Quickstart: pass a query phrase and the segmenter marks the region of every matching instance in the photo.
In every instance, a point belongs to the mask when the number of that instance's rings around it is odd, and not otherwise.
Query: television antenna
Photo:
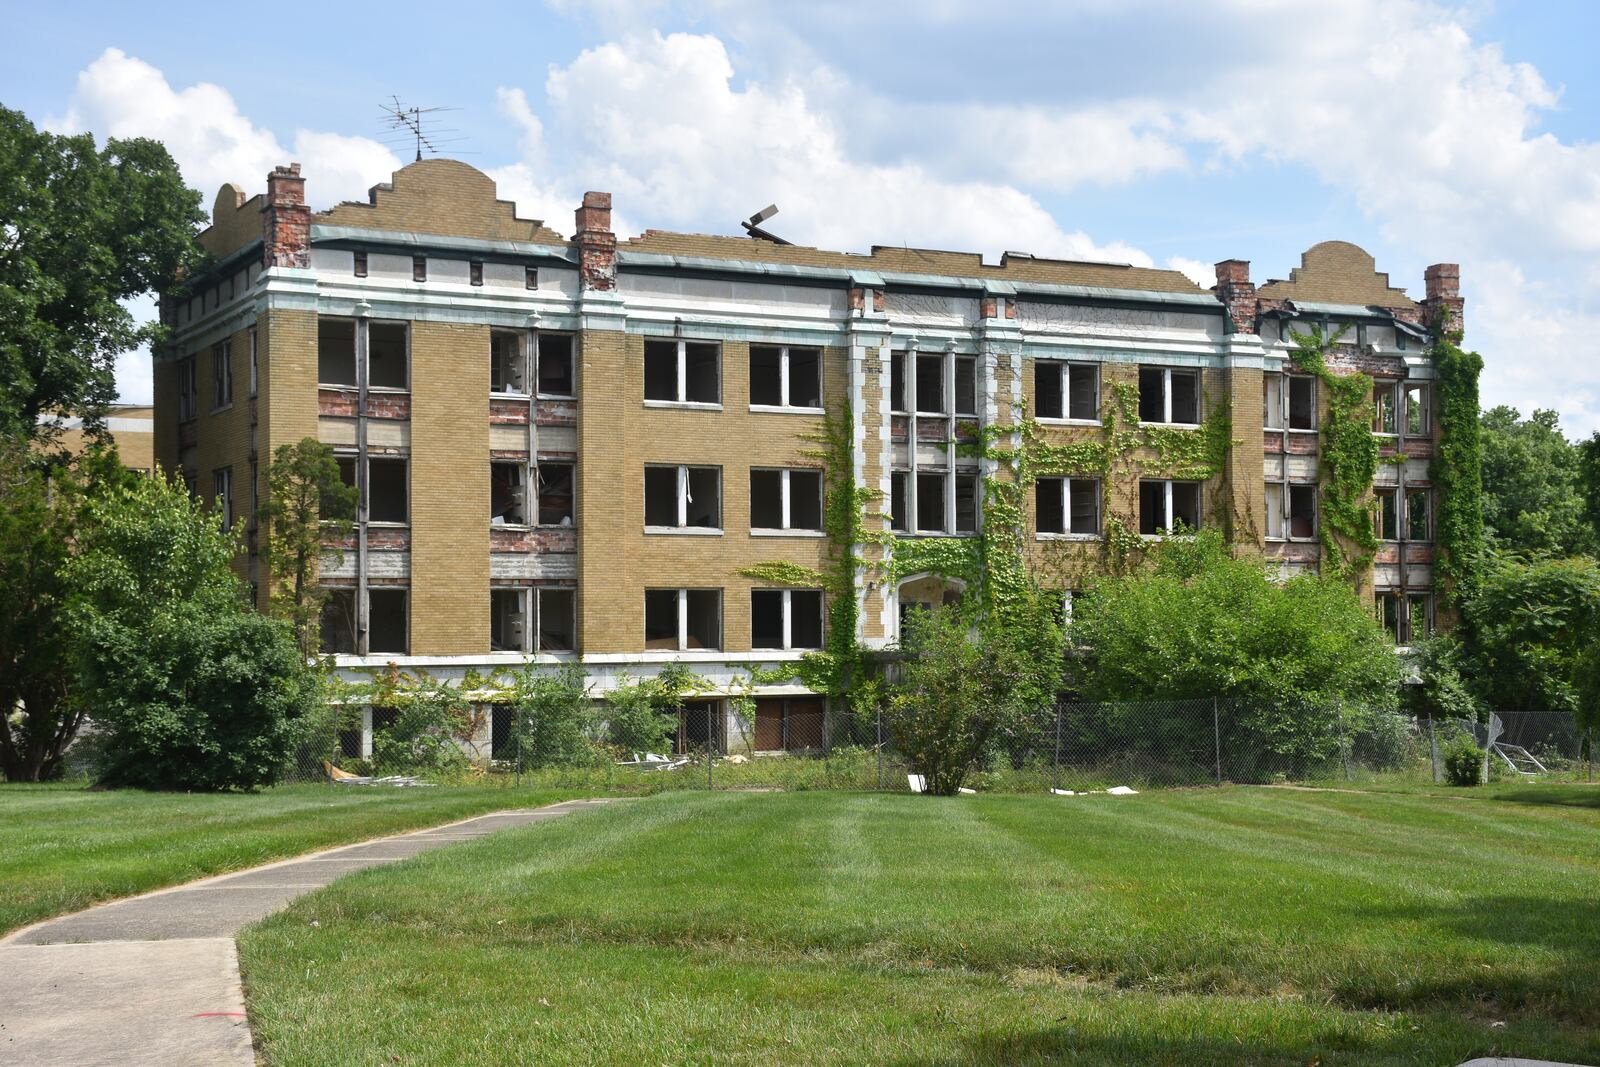
[[[441,146],[463,142],[467,139],[461,136],[449,137],[443,135],[460,133],[457,129],[439,126],[433,116],[441,112],[460,110],[453,107],[429,107],[407,106],[396,96],[392,96],[392,103],[380,105],[388,124],[389,135],[384,142],[395,147],[402,145],[414,145],[416,161],[421,161],[425,150],[430,155],[441,155]]]
[[[778,213],[777,205],[770,205],[750,217],[748,221],[742,221],[740,224],[752,239],[764,240],[781,245],[788,245],[790,242],[763,228],[763,224]]]

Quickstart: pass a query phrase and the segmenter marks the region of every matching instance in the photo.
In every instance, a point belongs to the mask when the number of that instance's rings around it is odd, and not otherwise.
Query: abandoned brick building
[[[223,186],[202,241],[214,259],[187,299],[162,306],[173,337],[155,364],[155,458],[247,531],[244,568],[261,598],[256,514],[272,449],[311,436],[332,445],[363,498],[353,533],[324,560],[325,646],[346,670],[396,663],[443,675],[579,657],[597,691],[679,659],[720,688],[824,644],[825,593],[743,575],[772,561],[825,570],[830,554],[816,436],[826,413],[848,418],[854,480],[881,497],[866,528],[902,540],[977,537],[986,479],[1006,475],[981,449],[952,447],[1027,414],[1049,442],[1104,440],[1111,419],[1198,433],[1226,412],[1225,462],[1200,471],[1139,463],[1097,476],[1040,478],[1027,497],[1026,549],[1067,593],[1103,563],[1111,530],[1152,537],[1179,524],[1217,527],[1294,570],[1320,566],[1318,432],[1327,408],[1316,378],[1292,364],[1294,331],[1339,333],[1328,364],[1371,376],[1383,451],[1405,460],[1380,464],[1373,510],[1380,547],[1362,588],[1401,645],[1434,625],[1432,454],[1436,444],[1426,326],[1437,317],[1460,329],[1457,267],[1430,266],[1422,302],[1391,286],[1362,249],[1336,241],[1313,246],[1287,279],[1254,286],[1246,261],[1223,260],[1210,290],[1173,270],[888,247],[851,255],[753,238],[657,232],[617,242],[608,193],[585,194],[571,238],[518,215],[485,175],[462,163],[431,158],[403,168],[362,202],[311,212],[297,165],[274,170],[261,197]],[[869,648],[892,644],[906,606],[961,596],[962,577],[870,565],[856,577],[860,639]],[[822,700],[794,681],[758,689],[756,748],[805,746],[820,728]],[[873,564],[889,550],[876,539],[858,550]]]

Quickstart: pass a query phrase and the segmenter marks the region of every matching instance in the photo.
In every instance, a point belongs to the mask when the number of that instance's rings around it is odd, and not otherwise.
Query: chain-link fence
[[[289,781],[475,782],[625,789],[839,789],[907,791],[919,772],[892,714],[835,710],[819,697],[691,701],[658,716],[642,734],[639,725],[608,722],[603,703],[581,716],[547,722],[507,705],[479,705],[443,724],[409,714],[406,708],[346,708],[304,734]],[[1220,698],[1168,702],[1064,703],[1024,716],[986,737],[962,784],[977,791],[1019,793],[1260,783],[1386,778],[1442,781],[1441,754],[1457,736],[1487,744],[1490,728],[1466,721],[1417,719],[1385,710],[1308,702]],[[1546,712],[1500,712],[1491,763],[1505,776],[1582,776],[1587,770],[1583,738],[1570,715]]]

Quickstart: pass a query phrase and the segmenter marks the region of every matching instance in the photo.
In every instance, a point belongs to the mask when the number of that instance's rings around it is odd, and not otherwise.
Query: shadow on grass
[[[1558,784],[1550,783],[1504,786],[1485,794],[1489,799],[1520,804],[1576,807],[1600,809],[1600,781],[1592,784]]]

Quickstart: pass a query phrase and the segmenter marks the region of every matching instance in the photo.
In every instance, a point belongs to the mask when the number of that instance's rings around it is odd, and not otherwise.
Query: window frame
[[[751,587],[751,651],[771,652],[784,651],[815,651],[826,647],[826,627],[827,605],[825,593],[822,589],[803,588],[799,589],[789,588]],[[781,597],[781,621],[782,637],[780,646],[759,645],[755,644],[755,601],[757,596],[775,594]],[[794,641],[794,621],[793,594],[797,592],[816,595],[818,599],[818,624],[819,642],[815,645],[797,645]]]
[[[646,518],[643,531],[648,534],[657,534],[699,536],[720,536],[724,534],[726,521],[723,470],[722,466],[701,464],[645,463],[643,469],[668,469],[676,471],[677,513],[677,524],[668,526],[650,524]],[[717,511],[718,525],[712,527],[687,524],[689,504],[689,473],[692,469],[716,471],[717,481]],[[648,499],[644,505],[648,510]]]
[[[574,615],[571,621],[574,640],[572,648],[545,648],[543,640],[544,598],[546,593],[575,594],[576,590],[569,586],[516,586],[491,584],[491,635],[490,654],[550,655],[575,652],[577,631],[576,600],[574,595]],[[493,593],[517,593],[519,613],[523,619],[523,624],[520,647],[495,648],[492,640],[493,626]]]
[[[528,353],[527,330],[490,328],[490,384],[489,393],[491,397],[525,399],[531,397],[530,378],[532,369]],[[495,389],[493,380],[496,373],[496,364],[500,357],[496,347],[497,339],[509,337],[515,339],[517,346],[516,364],[520,367],[523,389]]]
[[[652,398],[645,394],[643,402],[646,407],[700,410],[723,410],[723,392],[725,383],[724,362],[725,349],[722,341],[711,339],[645,337],[643,356],[647,361],[650,344],[674,344],[676,348],[676,399]],[[714,346],[716,351],[717,397],[715,401],[687,400],[688,371],[687,347],[691,344]]]
[[[577,397],[578,363],[578,335],[568,331],[555,331],[535,330],[533,337],[533,351],[529,372],[531,376],[530,388],[533,396],[542,399],[573,399]],[[543,354],[543,339],[547,337],[561,337],[569,340],[568,357],[568,375],[571,385],[570,391],[565,393],[550,393],[540,389]],[[720,360],[719,356],[719,390],[720,386]]]
[[[890,519],[892,531],[909,536],[977,537],[982,533],[982,496],[984,489],[984,478],[981,470],[975,467],[920,469],[914,471],[907,467],[891,469]],[[915,479],[938,478],[943,481],[941,526],[921,528],[921,510],[916,500],[917,483]],[[973,478],[974,524],[972,529],[959,529],[958,489],[957,478]],[[904,485],[905,525],[896,525],[893,514],[897,483]]]
[[[1203,528],[1205,510],[1204,506],[1203,491],[1204,482],[1182,479],[1140,479],[1141,495],[1140,536],[1147,540],[1157,540],[1173,536],[1189,536],[1189,534],[1173,534],[1174,518],[1173,487],[1180,484],[1194,486],[1196,490],[1196,500],[1197,522],[1193,528],[1197,531]],[[1142,509],[1143,505],[1143,488],[1144,484],[1158,484],[1164,487],[1163,494],[1164,522],[1155,533],[1144,533]]]
[[[1034,517],[1035,539],[1043,540],[1100,541],[1104,535],[1104,502],[1103,483],[1101,479],[1069,476],[1051,476],[1035,479]],[[1092,486],[1095,507],[1094,512],[1094,533],[1085,533],[1072,530],[1072,486],[1074,482]],[[1041,525],[1037,491],[1039,485],[1046,483],[1061,483],[1061,497],[1062,530],[1058,531],[1043,529]]]
[[[1162,403],[1163,417],[1159,420],[1149,421],[1148,424],[1184,428],[1197,428],[1202,425],[1204,417],[1203,380],[1199,369],[1148,364],[1141,364],[1138,369],[1141,374],[1146,371],[1159,371],[1162,375]],[[1193,378],[1195,387],[1196,422],[1177,422],[1172,418],[1173,396],[1172,382],[1174,374],[1181,374]],[[1148,422],[1141,415],[1139,420],[1142,424]]]
[[[533,465],[524,460],[501,460],[491,459],[489,463],[490,469],[490,496],[489,521],[491,529],[522,529],[536,525],[529,519],[536,516],[532,499],[533,495],[529,490]],[[520,521],[496,521],[500,516],[495,514],[493,496],[495,482],[494,471],[496,467],[508,468],[517,472],[521,482],[511,488],[520,489],[521,495],[520,506],[521,516]]]
[[[677,621],[677,646],[672,650],[649,649],[646,643],[645,652],[673,651],[677,653],[694,652],[724,652],[726,644],[726,622],[724,589],[718,587],[646,587],[644,594],[647,600],[651,593],[672,592],[675,597]],[[717,616],[717,642],[714,648],[690,648],[688,643],[689,629],[689,593],[712,593],[716,594]],[[642,639],[648,643],[648,635]],[[648,618],[648,609],[644,615]]]
[[[362,499],[358,502],[361,509],[360,514],[365,514],[367,525],[396,528],[409,526],[412,497],[409,478],[410,473],[409,456],[383,455],[370,455],[366,457],[365,479],[359,484],[363,491]],[[397,462],[404,465],[406,493],[405,506],[405,516],[404,520],[384,519],[373,519],[372,514],[372,466],[374,462]],[[353,454],[350,454],[350,458],[359,458]]]
[[[213,507],[220,511],[222,529],[227,532],[233,528],[235,519],[232,501],[232,467],[214,468],[213,475]]]
[[[1428,543],[1433,541],[1434,512],[1433,493],[1430,486],[1409,486],[1404,489],[1404,505],[1402,509],[1402,528],[1404,540]],[[1425,529],[1420,537],[1414,530],[1411,502],[1413,495],[1421,496],[1423,503],[1423,522]],[[1398,508],[1401,502],[1397,491],[1396,498]]]
[[[1034,389],[1035,417],[1040,423],[1051,424],[1089,426],[1100,426],[1103,421],[1100,415],[1103,378],[1100,364],[1087,361],[1050,358],[1036,360]],[[1049,416],[1042,414],[1037,408],[1037,381],[1041,368],[1055,369],[1058,376],[1058,390],[1061,401],[1061,416]],[[1073,369],[1088,369],[1093,375],[1092,406],[1096,415],[1092,418],[1075,417],[1071,414],[1073,406],[1073,393],[1071,379]]]
[[[1317,482],[1298,480],[1285,477],[1270,480],[1265,483],[1264,506],[1268,513],[1269,521],[1268,531],[1263,535],[1265,541],[1292,543],[1312,543],[1319,542],[1322,506]],[[1311,533],[1304,535],[1294,535],[1293,530],[1293,493],[1297,489],[1312,491]],[[1272,534],[1270,522],[1273,489],[1279,490],[1278,528],[1280,532]]]
[[[259,388],[258,345],[258,329],[252,328],[249,332],[249,398],[253,399],[258,396]]]
[[[193,354],[177,362],[178,382],[178,420],[180,424],[195,420],[198,414],[197,367],[197,355]]]
[[[782,525],[775,527],[754,525],[753,507],[751,511],[749,530],[753,536],[801,536],[818,537],[824,535],[823,525],[826,521],[826,480],[824,472],[819,468],[785,468],[754,466],[749,469],[751,481],[749,498],[752,502],[755,496],[754,479],[757,474],[778,474],[780,511]],[[811,527],[793,525],[793,477],[796,473],[816,477],[818,485],[818,511],[819,525]]]
[[[753,361],[758,350],[775,350],[778,354],[780,404],[758,404],[751,396],[747,408],[752,412],[767,413],[825,414],[824,382],[825,376],[824,358],[825,349],[819,346],[758,344],[752,343],[749,347],[748,359]],[[819,402],[816,406],[797,405],[792,403],[792,383],[791,354],[795,351],[816,352],[817,361],[817,394]],[[747,380],[753,380],[753,375]]]

